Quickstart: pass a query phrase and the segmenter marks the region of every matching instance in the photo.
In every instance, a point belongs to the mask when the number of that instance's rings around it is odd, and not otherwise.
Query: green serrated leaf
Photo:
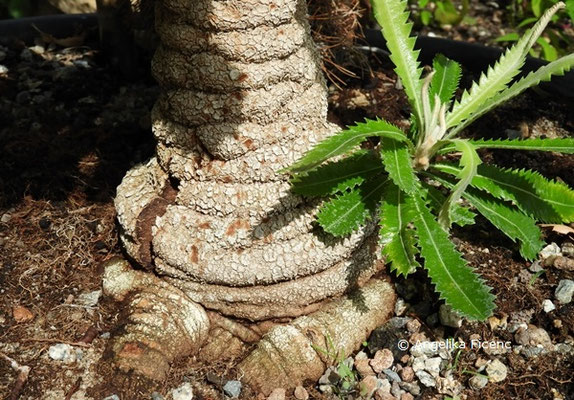
[[[364,123],[358,123],[326,139],[318,144],[293,165],[281,172],[305,172],[319,165],[325,161],[331,158],[348,152],[370,137],[388,137],[400,142],[408,142],[408,145],[412,145],[404,133],[397,127],[383,120],[378,119],[376,120],[368,120]]]
[[[475,219],[476,214],[458,203],[455,203],[451,211],[452,222],[462,227],[468,225],[473,225],[475,222],[474,217]],[[423,186],[427,193],[427,199],[432,210],[438,213],[442,206],[446,202],[446,197],[437,188],[433,187],[428,184],[423,182]]]
[[[304,174],[298,174],[291,179],[292,192],[306,196],[324,196],[341,192],[351,189],[361,184],[371,177],[379,173],[383,172],[384,168],[379,157],[373,151],[365,150],[359,150],[348,157],[338,161],[326,164]]]
[[[357,229],[367,221],[376,208],[376,206],[381,197],[383,187],[388,179],[367,181],[360,186],[355,188],[329,200],[322,205],[317,215],[317,219],[320,226],[327,232],[335,236],[344,236],[352,232]]]
[[[434,99],[435,95],[439,96],[441,103],[445,104],[449,104],[458,86],[461,75],[461,65],[439,53],[433,60],[433,66],[434,74],[431,81],[429,95],[432,110],[434,106]]]
[[[505,169],[490,165],[480,165],[471,185],[474,187],[486,191],[495,197],[512,202],[525,213],[545,223],[567,223],[574,222],[574,191],[564,184],[559,182],[547,180],[537,172],[529,170],[523,170]],[[435,169],[452,174],[459,168],[448,164],[437,164]]]
[[[385,170],[386,170],[393,181],[402,190],[408,193],[413,193],[417,187],[417,179],[415,175],[414,170],[411,164],[411,158],[408,147],[403,143],[390,138],[381,138],[381,156]]]
[[[469,184],[473,181],[474,176],[476,175],[478,166],[482,163],[477,153],[475,148],[468,140],[456,140],[454,144],[456,149],[462,153],[460,160],[460,166],[462,167],[457,175],[459,180],[453,188],[451,193],[441,208],[438,218],[438,222],[446,229],[450,228],[452,220],[451,214],[453,207],[459,200]]]
[[[447,137],[453,137],[478,118],[509,100],[515,97],[529,88],[537,85],[543,81],[548,81],[554,76],[560,76],[574,67],[574,54],[571,54],[550,63],[529,74],[516,82],[507,89],[497,94],[488,100],[477,110],[465,120],[450,131]],[[541,139],[531,139],[534,140],[543,140]]]
[[[547,151],[564,153],[569,154],[574,154],[574,138],[544,139],[537,138],[535,139],[515,139],[511,140],[507,139],[481,140],[468,140],[477,149],[482,148],[499,149],[516,150]],[[443,154],[455,151],[456,149],[454,144],[449,143],[441,147],[437,154]]]
[[[468,189],[464,197],[484,216],[507,236],[514,241],[518,240],[520,243],[520,252],[523,257],[528,260],[532,260],[536,258],[545,243],[540,239],[541,235],[540,229],[536,225],[535,220],[514,207],[491,196],[473,189]]]
[[[481,110],[486,102],[498,93],[507,88],[507,86],[511,81],[520,71],[524,63],[529,50],[540,35],[554,13],[562,7],[562,3],[558,3],[547,11],[532,29],[527,31],[520,40],[503,54],[493,67],[490,66],[486,74],[482,74],[478,82],[474,83],[469,91],[465,91],[462,96],[460,101],[455,102],[451,112],[447,114],[446,118],[447,128],[455,127],[468,118],[474,113]]]
[[[391,262],[391,270],[396,271],[398,275],[402,275],[406,276],[413,272],[420,266],[414,257],[419,253],[416,247],[415,232],[407,226],[414,218],[414,207],[411,199],[407,196],[393,183],[389,182],[385,187],[383,191],[383,198],[379,209],[380,213],[380,234],[381,244],[383,245],[382,252]]]
[[[390,53],[390,58],[395,66],[395,71],[401,80],[419,126],[424,126],[423,119],[422,96],[422,83],[421,79],[422,69],[419,65],[418,59],[419,51],[414,50],[415,42],[415,38],[410,36],[412,27],[412,23],[408,21],[409,15],[407,10],[408,4],[407,0],[372,0],[373,13],[377,21],[382,28],[382,33],[386,41],[387,47]]]
[[[530,260],[536,258],[544,243],[540,238],[541,234],[540,230],[536,225],[535,220],[512,205],[496,198],[489,194],[485,193],[473,188],[468,188],[463,195],[478,211],[507,236],[512,240],[520,243],[520,253],[525,259]],[[437,180],[447,187],[453,187],[452,181],[434,175],[433,178]]]
[[[418,241],[422,256],[425,260],[424,266],[437,290],[448,305],[471,320],[483,320],[490,316],[494,308],[494,296],[490,293],[491,289],[484,282],[468,265],[449,239],[447,232],[443,230],[430,212],[422,199],[416,195],[413,202],[416,210],[416,216],[413,222],[416,228],[419,240]]]

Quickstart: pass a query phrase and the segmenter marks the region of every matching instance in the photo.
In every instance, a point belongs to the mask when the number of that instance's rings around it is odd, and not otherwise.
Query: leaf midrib
[[[357,203],[356,205],[351,207],[343,214],[338,218],[336,218],[333,222],[333,223],[328,225],[329,227],[330,228],[334,226],[339,226],[340,224],[341,219],[344,219],[348,215],[357,207],[362,203]],[[386,178],[382,183],[377,186],[367,195],[363,199],[366,200],[372,196],[379,188],[387,182]]]
[[[491,212],[507,222],[511,225],[515,227],[521,234],[523,238],[526,238],[526,242],[527,242],[532,246],[530,247],[536,248],[535,242],[531,241],[530,236],[532,235],[527,235],[519,226],[496,211],[488,206],[486,201],[479,201],[482,203],[482,207],[486,208],[489,212]],[[466,197],[470,200],[474,199],[473,198],[477,200],[478,203],[478,199],[472,195],[466,192],[465,197]]]
[[[421,213],[420,219],[424,227],[428,234],[429,239],[440,262],[448,277],[453,283],[457,289],[463,296],[466,300],[474,309],[478,315],[483,315],[480,311],[474,304],[458,284],[451,274],[446,265],[440,256],[440,253],[436,244],[433,238],[432,233],[427,224],[425,220],[419,205],[418,201],[415,201],[416,206],[420,215]],[[429,268],[424,262],[427,269]]]
[[[297,183],[297,188],[306,188],[313,187],[318,185],[327,184],[351,177],[357,176],[360,177],[360,174],[385,169],[382,165],[381,166],[371,167],[373,168],[353,172],[345,175],[340,176],[325,180],[321,180],[320,182],[314,182],[309,184],[303,185]]]
[[[499,181],[495,178],[490,177],[486,177],[482,175],[479,176],[490,180],[502,186],[505,186],[513,188],[530,196],[543,202],[547,202],[548,203],[566,207],[569,208],[574,208],[574,204],[562,203],[558,201],[541,197],[535,193],[509,183]]]

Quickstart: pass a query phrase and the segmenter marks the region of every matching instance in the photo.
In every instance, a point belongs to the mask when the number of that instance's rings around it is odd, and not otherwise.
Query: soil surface
[[[154,143],[150,128],[150,111],[159,89],[148,76],[127,80],[110,68],[95,46],[87,43],[69,49],[41,42],[32,47],[11,40],[0,44],[0,397],[13,399],[100,399],[115,394],[108,391],[95,372],[118,315],[118,306],[101,298],[102,262],[122,253],[118,240],[113,201],[115,189],[128,169],[153,155]],[[392,328],[414,345],[416,340],[501,341],[511,343],[507,350],[467,349],[448,352],[441,365],[441,374],[432,378],[445,384],[425,385],[421,374],[410,380],[405,375],[423,355],[394,353],[394,359],[385,379],[391,383],[398,372],[402,383],[391,386],[398,398],[442,399],[447,397],[473,399],[574,399],[574,304],[556,301],[555,291],[560,281],[574,278],[574,226],[543,228],[544,240],[551,245],[536,263],[522,261],[515,245],[480,217],[475,225],[453,230],[453,238],[466,259],[486,280],[497,297],[495,316],[483,323],[463,321],[459,327],[445,325],[439,313],[441,304],[423,270],[406,280],[392,276],[402,300],[396,309],[395,328],[384,327],[370,338],[362,353],[372,360],[380,349],[392,347],[388,339],[381,341],[380,333]],[[408,126],[409,107],[389,63],[380,55],[358,53],[343,66],[356,74],[357,78],[344,77],[330,85],[331,120],[342,125],[380,116],[402,127]],[[574,132],[574,108],[567,100],[531,91],[472,125],[464,134],[469,137],[571,137]],[[172,389],[190,383],[197,398],[225,398],[221,382],[239,378],[229,365],[201,365],[192,358],[175,364],[169,379],[158,387],[155,399],[172,398]],[[483,160],[503,166],[536,169],[548,178],[562,180],[574,188],[574,157],[552,153],[482,152]],[[308,383],[304,390],[313,398],[359,398],[359,384],[364,378],[358,370],[352,390],[342,389],[339,383]],[[492,378],[482,389],[470,382],[475,376],[484,376],[496,359],[506,367],[506,375],[500,382]],[[477,42],[483,35],[466,35],[472,28],[443,30]],[[524,338],[524,332],[538,332],[537,338]],[[354,357],[355,371],[361,357]],[[484,7],[495,12],[499,7]],[[490,38],[498,35],[492,28]],[[254,398],[243,392],[242,398]],[[550,311],[547,300],[555,307]]]

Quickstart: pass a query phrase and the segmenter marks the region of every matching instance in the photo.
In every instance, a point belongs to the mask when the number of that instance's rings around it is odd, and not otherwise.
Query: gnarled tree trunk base
[[[293,388],[307,380],[317,380],[333,360],[333,350],[340,356],[347,356],[359,347],[368,337],[371,331],[386,321],[392,313],[395,297],[392,285],[380,279],[372,279],[365,287],[357,289],[347,296],[331,301],[312,314],[294,319],[290,323],[274,325],[263,337],[263,332],[269,324],[251,324],[225,318],[216,313],[205,311],[202,306],[194,302],[182,291],[149,273],[133,270],[126,260],[114,258],[105,265],[104,286],[105,294],[124,304],[124,316],[107,350],[109,361],[120,372],[115,376],[116,384],[136,379],[143,386],[153,381],[158,382],[165,380],[171,363],[178,358],[197,354],[202,361],[212,363],[222,359],[244,359],[236,365],[243,375],[242,380],[257,392],[268,394],[275,388]],[[258,343],[253,351],[245,357],[246,352],[254,343]]]

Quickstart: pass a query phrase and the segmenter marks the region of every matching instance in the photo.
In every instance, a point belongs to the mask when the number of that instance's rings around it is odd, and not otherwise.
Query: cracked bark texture
[[[258,340],[257,331],[218,318],[216,313],[253,322],[281,318],[301,317],[285,329],[300,332],[325,328],[324,334],[332,335],[346,351],[359,345],[373,328],[387,318],[395,298],[389,285],[378,286],[379,295],[368,297],[367,309],[350,314],[348,301],[322,312],[321,308],[335,298],[367,283],[382,267],[373,224],[345,238],[335,238],[320,231],[314,224],[317,203],[307,201],[289,191],[288,178],[276,172],[292,164],[314,145],[340,129],[327,121],[326,89],[316,49],[310,35],[305,0],[164,0],[156,2],[156,29],[161,41],[151,68],[163,91],[153,110],[153,132],[158,141],[156,157],[128,172],[117,191],[116,203],[121,239],[129,256],[156,275],[126,269],[125,264],[106,267],[105,291],[117,299],[127,301],[127,309],[137,315],[125,319],[126,338],[111,341],[117,364],[126,371],[135,370],[153,379],[161,379],[177,352],[160,341],[157,326],[163,326],[163,342],[183,343],[178,354],[187,354],[204,345],[204,354],[218,354],[219,343],[226,343],[241,353],[243,343]],[[177,303],[177,294],[184,297],[175,318],[200,318],[193,325],[198,332],[190,333],[167,317]],[[285,349],[283,372],[299,367],[292,355],[298,349]],[[155,375],[133,357],[149,354],[144,365],[159,365],[163,372]],[[247,377],[257,388],[266,373],[257,368],[245,367],[258,377]],[[334,326],[338,324],[359,331],[345,339]],[[137,337],[150,332],[152,337],[134,347]],[[290,374],[277,380],[290,387]],[[322,365],[315,363],[310,372],[313,378]],[[318,312],[310,321],[300,316]],[[147,315],[158,311],[158,322]],[[259,352],[250,359],[268,357]],[[299,338],[294,343],[309,347]],[[205,329],[211,329],[206,343]],[[202,307],[210,310],[208,319]],[[144,328],[134,326],[144,321]]]
[[[319,232],[314,225],[316,205],[290,193],[287,178],[275,172],[291,164],[320,140],[337,131],[338,127],[326,122],[327,106],[325,84],[315,47],[310,35],[305,2],[298,0],[164,0],[156,2],[156,26],[161,42],[151,68],[163,91],[153,110],[153,130],[158,141],[157,158],[130,171],[118,189],[116,201],[123,241],[128,252],[139,263],[153,269],[196,301],[211,309],[233,316],[255,321],[278,317],[294,317],[315,310],[321,302],[362,284],[381,267],[370,252],[374,245],[368,238],[374,228],[366,227],[342,240]]]

